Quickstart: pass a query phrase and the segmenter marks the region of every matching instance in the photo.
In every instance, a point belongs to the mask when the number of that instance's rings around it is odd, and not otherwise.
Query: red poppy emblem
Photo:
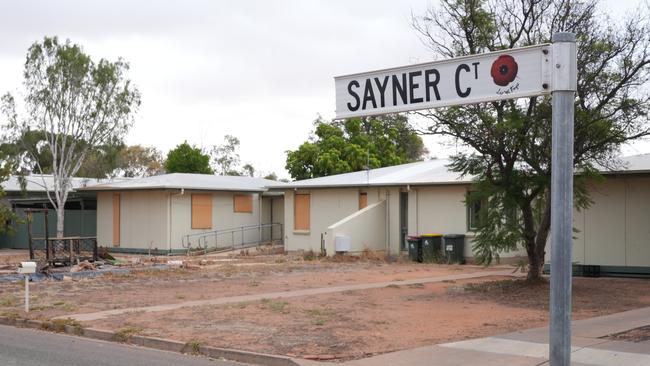
[[[517,74],[518,70],[518,66],[515,60],[512,56],[508,55],[501,55],[496,59],[492,65],[491,70],[491,75],[493,79],[494,83],[500,86],[505,86],[514,80]]]

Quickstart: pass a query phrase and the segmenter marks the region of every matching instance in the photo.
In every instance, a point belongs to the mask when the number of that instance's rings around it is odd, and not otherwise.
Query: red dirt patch
[[[392,285],[388,287],[278,300],[267,300],[217,306],[186,307],[172,311],[151,313],[127,313],[83,325],[115,330],[141,328],[143,334],[214,346],[302,357],[309,355],[332,355],[339,359],[351,359],[438,343],[491,335],[546,325],[548,305],[548,283],[530,285],[503,277],[488,278],[417,285]],[[479,266],[455,266],[367,261],[340,263],[329,261],[305,261],[287,256],[271,256],[197,268],[136,272],[126,275],[114,275],[79,281],[33,283],[31,287],[33,310],[27,317],[44,319],[72,314],[173,303],[230,296],[351,284],[404,280],[490,270]],[[602,278],[574,278],[574,318],[579,319],[650,306],[650,280]],[[27,316],[22,311],[22,287],[20,283],[0,283],[0,315]]]
[[[356,359],[387,352],[452,341],[480,337],[546,325],[548,284],[529,287],[523,282],[492,278],[499,281],[486,283],[487,279],[405,286],[391,286],[379,289],[355,291],[301,298],[262,301],[222,306],[205,306],[160,313],[140,313],[123,315],[89,323],[100,328],[117,329],[127,326],[143,328],[148,335],[171,338],[183,341],[198,340],[203,344],[277,354],[302,357],[308,355],[333,355],[338,359]],[[574,318],[578,319],[637,308],[650,305],[647,289],[648,280],[576,279]],[[590,300],[595,288],[603,288],[606,295],[595,295],[595,301]],[[502,288],[484,292],[477,288]],[[628,297],[625,301],[618,301],[616,295]]]

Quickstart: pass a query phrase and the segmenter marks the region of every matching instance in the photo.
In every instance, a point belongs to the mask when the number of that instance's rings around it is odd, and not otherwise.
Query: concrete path
[[[548,366],[548,328],[536,328],[497,336],[416,348],[343,363],[344,366],[465,366],[469,365],[496,366],[506,365],[513,366]],[[650,366],[650,341],[636,343],[610,340],[601,338],[608,335],[644,326],[650,325],[650,307],[610,315],[577,321],[572,323],[572,366]],[[303,366],[316,366],[318,363],[308,362]]]
[[[89,365],[98,366],[149,366],[172,365],[203,366],[245,366],[245,364],[230,361],[214,360],[203,357],[197,357],[171,352],[150,349],[118,343],[95,340],[9,326],[0,325],[0,365],[7,366],[85,366]]]
[[[381,288],[392,285],[406,285],[430,283],[477,278],[492,276],[519,276],[510,270],[504,271],[482,271],[470,273],[422,278],[399,281],[393,281],[366,283],[308,289],[264,293],[258,294],[244,295],[192,301],[187,301],[178,303],[141,307],[109,310],[91,313],[66,315],[57,318],[72,318],[78,321],[89,321],[101,319],[111,316],[132,312],[157,312],[173,310],[186,307],[191,307],[209,305],[219,305],[246,302],[257,301],[264,299],[273,299],[320,295],[349,291],[363,290]]]

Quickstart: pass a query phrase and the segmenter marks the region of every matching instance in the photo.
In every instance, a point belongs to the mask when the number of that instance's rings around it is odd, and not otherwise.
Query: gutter
[[[204,191],[214,191],[237,192],[257,192],[262,193],[267,191],[267,189],[251,188],[225,188],[203,187],[194,187],[172,186],[162,186],[140,187],[87,187],[76,189],[79,191],[98,192],[96,191],[123,191],[146,190],[181,190]]]
[[[401,187],[409,185],[412,186],[437,186],[460,185],[470,185],[476,182],[472,181],[450,181],[448,182],[421,182],[411,183],[407,182],[391,183],[352,184],[321,185],[295,185],[280,187],[271,186],[270,189],[296,189],[335,188],[347,188],[370,187]]]

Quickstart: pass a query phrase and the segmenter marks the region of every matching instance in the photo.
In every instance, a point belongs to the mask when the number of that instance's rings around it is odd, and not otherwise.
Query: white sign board
[[[343,76],[335,77],[336,99],[336,118],[340,119],[352,117],[401,112],[439,107],[549,94],[552,90],[551,73],[552,48],[549,44],[528,47],[456,58],[447,60],[420,64]]]

